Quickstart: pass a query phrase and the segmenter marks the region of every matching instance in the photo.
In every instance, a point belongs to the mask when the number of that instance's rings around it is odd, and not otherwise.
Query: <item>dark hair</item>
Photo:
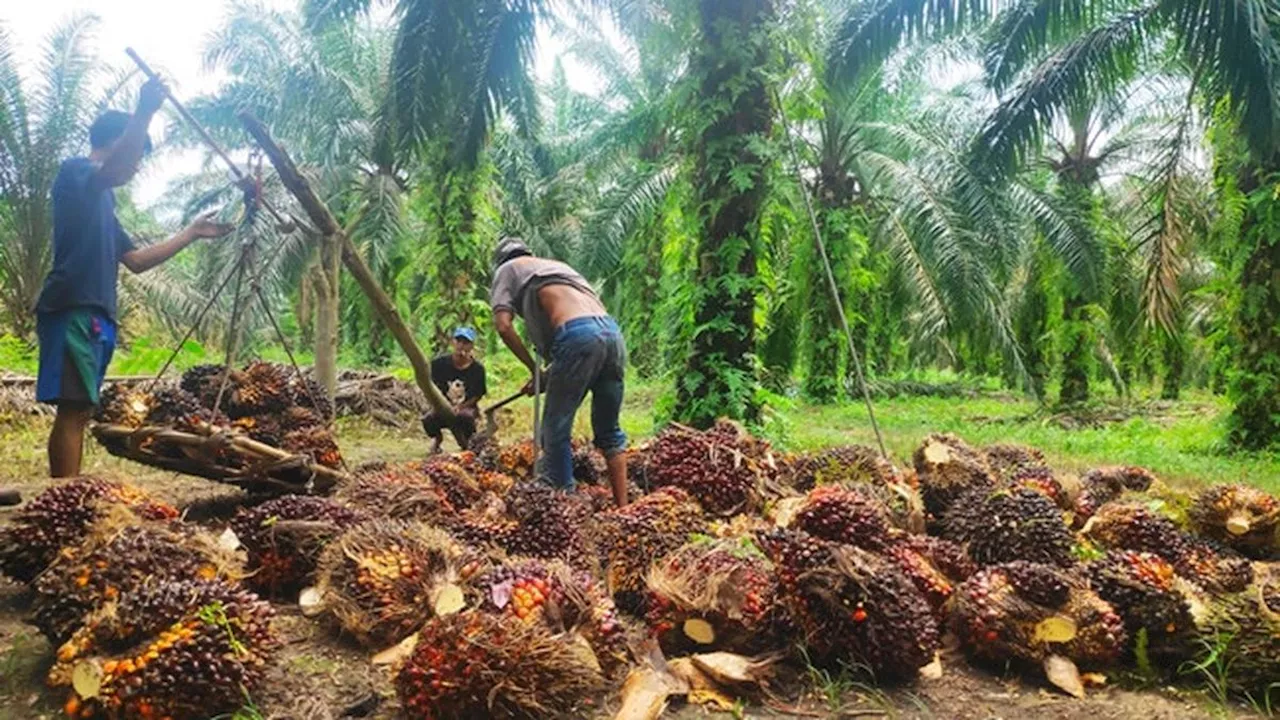
[[[122,136],[132,117],[129,113],[115,110],[110,110],[101,114],[90,126],[89,135],[91,149],[96,150],[107,147]],[[144,151],[149,153],[153,147],[149,135],[144,141]]]

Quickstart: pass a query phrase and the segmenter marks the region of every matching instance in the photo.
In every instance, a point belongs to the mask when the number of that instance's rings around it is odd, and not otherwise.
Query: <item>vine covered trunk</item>
[[[1068,405],[1088,402],[1090,391],[1089,387],[1094,344],[1090,325],[1087,315],[1087,304],[1076,289],[1070,287],[1064,300],[1063,321],[1064,345],[1062,359],[1062,379],[1059,398],[1060,405]]]
[[[1229,395],[1235,404],[1230,421],[1230,437],[1233,444],[1246,449],[1261,449],[1280,444],[1280,198],[1276,198],[1276,181],[1280,168],[1273,168],[1255,175],[1264,181],[1250,192],[1240,235],[1244,244],[1240,254],[1247,254],[1239,274],[1240,295],[1233,322],[1236,348],[1235,371],[1230,374]]]
[[[697,427],[708,427],[720,416],[750,421],[756,419],[758,382],[755,353],[755,314],[760,213],[766,193],[768,159],[763,151],[773,127],[774,109],[766,73],[770,50],[769,31],[775,11],[773,0],[743,0],[739,2],[700,1],[701,44],[692,71],[701,86],[692,113],[696,124],[695,174],[700,232],[694,306],[694,335],[686,370],[679,380],[677,417]]]

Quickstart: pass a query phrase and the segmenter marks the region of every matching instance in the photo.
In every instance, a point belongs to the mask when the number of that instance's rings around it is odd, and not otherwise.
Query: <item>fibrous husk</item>
[[[785,620],[778,611],[776,573],[772,562],[746,537],[734,539],[698,539],[669,554],[653,565],[647,575],[649,628],[668,654],[691,650],[715,649],[750,653],[764,650],[777,644],[780,633],[785,632]]]
[[[648,451],[646,478],[656,487],[678,487],[690,493],[709,515],[724,516],[759,510],[763,504],[763,489],[766,482],[777,475],[778,467],[767,444],[750,436],[734,423],[720,421],[710,430],[702,432],[681,426],[669,427],[653,441]]]
[[[1280,524],[1280,499],[1257,488],[1240,484],[1227,484],[1206,488],[1197,496],[1189,511],[1192,526],[1196,532],[1251,558],[1262,559],[1273,555],[1277,548],[1277,528]]]
[[[274,499],[250,509],[241,509],[231,521],[231,528],[247,553],[249,569],[253,572],[251,581],[255,588],[272,595],[293,594],[312,582],[320,554],[326,544],[347,528],[367,518],[365,514],[326,498],[290,495]]]
[[[930,514],[931,523],[941,520],[957,499],[976,490],[990,488],[995,485],[996,479],[985,457],[958,437],[950,434],[930,434],[914,453],[913,460],[926,510]]]
[[[142,490],[134,486],[87,476],[67,481],[61,481],[41,493],[26,504],[0,532],[0,571],[17,580],[29,582],[47,567],[63,548],[77,545],[84,540],[90,526],[113,512],[115,507],[123,506],[143,520],[172,520],[178,517],[177,509],[155,500]]]
[[[1085,667],[1102,667],[1119,658],[1125,645],[1126,637],[1122,618],[1078,576],[1048,565],[1018,561],[984,568],[958,588],[951,602],[950,626],[967,652],[976,659],[999,663],[1016,661],[1039,667],[1051,656],[1061,656]]]
[[[1181,576],[1208,590],[1216,592],[1239,592],[1252,581],[1252,569],[1248,561],[1225,548],[1221,548],[1178,529],[1172,521],[1135,502],[1113,502],[1102,507],[1086,524],[1081,533],[1084,538],[1105,548],[1154,553],[1170,562]]]
[[[610,676],[624,666],[628,659],[626,629],[618,617],[613,601],[590,573],[574,569],[562,562],[525,558],[516,558],[504,561],[477,574],[469,583],[473,606],[483,611],[507,615],[525,622],[542,624],[554,635],[568,634],[580,636],[589,645],[601,671]]]
[[[197,527],[178,522],[166,523],[149,522],[141,523],[128,511],[122,509],[95,524],[79,546],[64,549],[57,559],[34,582],[36,593],[33,605],[33,623],[56,645],[65,642],[85,621],[89,614],[139,588],[147,581],[224,580],[235,582],[244,577],[244,569],[236,555],[219,547],[217,539]]]
[[[1001,443],[984,446],[982,452],[988,464],[997,478],[1007,483],[1013,480],[1016,475],[1029,469],[1044,468],[1048,467],[1046,460],[1042,452],[1036,448],[1022,445]]]
[[[448,719],[554,717],[581,714],[581,703],[603,688],[604,678],[582,653],[571,635],[553,635],[540,623],[526,623],[510,616],[471,611],[429,621],[420,632],[417,647],[396,677],[396,691],[407,713],[414,717]]]
[[[817,452],[788,458],[783,464],[781,479],[792,487],[802,492],[807,492],[819,485],[832,484],[851,486],[868,484],[886,487],[897,484],[912,484],[915,478],[902,472],[873,448],[860,445],[850,445],[823,449]]]
[[[1222,675],[1227,689],[1233,693],[1248,697],[1257,705],[1265,707],[1280,700],[1280,686],[1276,683],[1280,675],[1280,613],[1275,606],[1277,595],[1262,584],[1253,584],[1243,592],[1216,597],[1207,604],[1202,615],[1198,617],[1200,648],[1202,656],[1216,654],[1216,662],[1225,664],[1230,670]],[[1208,660],[1206,656],[1196,660]]]
[[[1154,667],[1174,669],[1194,651],[1195,624],[1186,592],[1191,590],[1179,578],[1171,564],[1154,554],[1129,551],[1113,551],[1085,565],[1085,570],[1090,586],[1121,615],[1124,621],[1131,653],[1140,637],[1145,636],[1146,652]]]
[[[761,545],[777,565],[781,594],[785,607],[800,630],[809,661],[825,667],[860,666],[869,670],[879,682],[915,679],[920,668],[930,663],[940,645],[938,626],[931,607],[909,578],[890,562],[870,552],[858,548],[826,542],[795,530],[774,530],[761,538]]]
[[[981,565],[990,565],[1017,560],[1026,560],[1068,567],[1075,563],[1072,553],[1073,536],[1066,524],[1062,511],[1042,493],[1025,488],[977,490],[954,503],[942,522],[943,537],[965,547],[974,561]]]
[[[57,651],[57,662],[49,673],[49,686],[67,689],[71,696],[68,706],[77,708],[80,717],[201,719],[235,712],[243,705],[246,694],[258,691],[279,642],[270,625],[273,615],[271,607],[251,593],[217,581],[170,581],[145,583],[99,611]]]
[[[339,486],[335,499],[354,508],[389,519],[421,521],[436,524],[444,524],[457,514],[446,493],[423,473],[420,462],[396,465],[381,464],[362,468],[348,481]]]
[[[321,555],[317,575],[317,586],[327,611],[364,646],[380,649],[399,643],[439,611],[457,610],[455,599],[461,587],[463,570],[471,560],[462,546],[444,531],[421,523],[377,520],[354,525],[328,544]]]
[[[641,616],[644,612],[644,578],[653,562],[688,542],[691,535],[705,531],[706,522],[699,504],[686,492],[678,488],[663,488],[630,504],[597,516],[597,542],[608,590],[620,607]]]

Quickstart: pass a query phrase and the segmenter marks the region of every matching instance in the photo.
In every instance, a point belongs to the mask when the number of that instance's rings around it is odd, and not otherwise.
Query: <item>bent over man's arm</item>
[[[504,343],[529,370],[531,374],[535,371],[536,366],[534,358],[514,328],[514,313],[506,309],[498,309],[495,314],[495,326],[498,333]]]

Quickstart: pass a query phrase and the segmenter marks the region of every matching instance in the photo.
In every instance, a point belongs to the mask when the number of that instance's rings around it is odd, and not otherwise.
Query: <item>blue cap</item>
[[[476,331],[470,327],[463,326],[456,329],[453,334],[453,339],[461,339],[473,343],[476,341],[477,335]]]

